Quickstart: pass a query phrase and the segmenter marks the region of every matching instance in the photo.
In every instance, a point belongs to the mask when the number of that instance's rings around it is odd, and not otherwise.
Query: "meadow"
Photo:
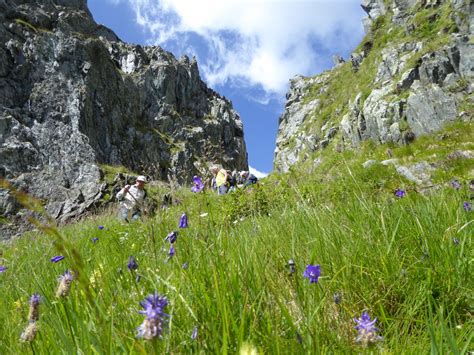
[[[4,268],[0,275],[0,354],[123,353],[312,353],[445,353],[462,354],[473,350],[473,218],[468,179],[446,180],[423,194],[387,167],[361,168],[353,153],[344,153],[328,166],[340,173],[327,177],[298,170],[285,175],[268,177],[252,188],[218,197],[212,190],[194,194],[186,187],[173,192],[175,204],[135,223],[120,224],[113,209],[62,228],[43,226],[10,243],[1,245],[0,265]],[[140,302],[155,292],[167,298],[160,335],[151,340],[137,337],[137,329],[145,320]],[[21,341],[20,336],[28,325],[30,297],[36,293],[40,296],[36,335],[32,341]],[[373,342],[360,341],[360,330],[354,329],[365,311],[375,321],[372,328]],[[57,296],[58,279],[67,270],[74,274],[67,296]],[[303,275],[308,265],[320,265],[320,275],[315,283]],[[177,228],[183,212],[188,216],[188,228]],[[149,187],[151,195],[158,200],[165,191]],[[177,237],[173,244],[165,237],[177,230]],[[65,256],[61,261],[51,262],[54,256]]]

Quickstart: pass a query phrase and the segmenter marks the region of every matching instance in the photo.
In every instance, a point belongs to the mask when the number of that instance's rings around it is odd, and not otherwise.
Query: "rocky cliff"
[[[229,101],[207,87],[200,78],[196,60],[185,57],[178,60],[170,53],[159,47],[145,47],[123,43],[111,30],[95,23],[84,0],[0,0],[0,176],[9,180],[17,189],[25,191],[43,201],[48,212],[55,218],[66,219],[81,214],[99,201],[104,189],[100,164],[120,165],[153,178],[165,180],[171,177],[181,183],[187,183],[194,174],[202,173],[209,163],[220,163],[231,169],[247,169],[247,156],[241,120]],[[0,213],[5,217],[16,215],[19,207],[6,190],[0,190]]]
[[[338,150],[358,148],[362,141],[369,139],[379,143],[408,144],[419,136],[439,130],[447,122],[458,120],[471,121],[474,113],[474,39],[472,32],[474,25],[474,0],[443,1],[439,0],[364,0],[362,6],[368,16],[364,21],[366,36],[347,62],[336,56],[335,67],[331,70],[310,78],[299,76],[292,79],[284,113],[280,118],[274,162],[275,169],[283,172],[296,163],[311,159],[317,164],[324,156],[324,149]]]

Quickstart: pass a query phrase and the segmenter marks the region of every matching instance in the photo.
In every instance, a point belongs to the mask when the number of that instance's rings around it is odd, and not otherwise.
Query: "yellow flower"
[[[258,355],[259,353],[257,349],[252,344],[244,342],[241,346],[239,352],[240,355]]]
[[[15,308],[17,311],[22,309],[22,303],[21,299],[19,299],[15,301],[14,304]]]

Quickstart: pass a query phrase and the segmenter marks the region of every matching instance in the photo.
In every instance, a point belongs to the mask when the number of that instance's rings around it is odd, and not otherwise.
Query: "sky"
[[[245,138],[251,169],[256,175],[269,173],[273,168],[274,151],[279,118],[283,112],[290,79],[296,75],[313,76],[333,67],[332,56],[339,55],[346,59],[363,38],[362,18],[366,15],[360,6],[361,0],[88,0],[88,6],[95,20],[111,29],[125,42],[144,45],[158,45],[171,52],[178,58],[184,54],[197,58],[201,78],[213,89],[230,100],[243,121]]]

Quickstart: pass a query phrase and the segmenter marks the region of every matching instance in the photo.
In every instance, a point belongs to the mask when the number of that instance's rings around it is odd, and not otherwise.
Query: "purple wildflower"
[[[99,225],[98,228],[99,230],[103,230],[104,228],[104,226],[103,225]]]
[[[189,262],[187,261],[182,265],[182,269],[186,269],[184,270],[188,269],[189,265]]]
[[[31,296],[29,303],[30,307],[29,311],[29,315],[28,317],[30,322],[34,322],[38,320],[39,318],[39,305],[41,300],[41,296],[37,293],[36,293]]]
[[[175,254],[175,249],[173,245],[171,245],[169,250],[168,257],[170,260]]]
[[[193,329],[191,336],[191,339],[194,340],[197,338],[198,334],[198,326],[195,326]]]
[[[192,192],[197,193],[201,192],[204,188],[204,185],[200,177],[196,176],[194,176],[193,179],[193,186],[191,189]]]
[[[404,190],[397,188],[394,193],[396,197],[401,198],[403,198],[406,194],[405,190]]]
[[[165,239],[165,241],[169,241],[172,244],[176,242],[178,236],[178,232],[174,231],[170,233]]]
[[[0,273],[2,273],[6,271],[7,269],[7,267],[5,266],[0,265]]]
[[[321,273],[320,265],[307,265],[306,269],[303,274],[303,277],[308,278],[311,284],[312,283],[317,283]]]
[[[138,269],[138,265],[136,260],[135,257],[131,256],[130,255],[127,266],[130,271]]]
[[[100,239],[96,237],[95,238],[91,238],[91,240],[94,244],[95,243]]]
[[[29,302],[30,306],[35,306],[39,305],[40,301],[41,301],[41,297],[38,293],[34,293],[30,298]]]
[[[471,203],[466,201],[466,202],[463,203],[463,207],[466,212],[468,212],[472,211],[472,205]]]
[[[461,188],[461,184],[460,183],[457,179],[453,179],[452,181],[451,179],[451,185],[454,189],[459,190]]]
[[[333,294],[333,300],[336,305],[339,305],[341,303],[342,299],[342,295],[338,292],[337,292]]]
[[[65,257],[61,255],[56,255],[58,256],[55,256],[51,258],[51,262],[56,263],[64,259]]]
[[[186,213],[183,213],[180,218],[179,224],[179,228],[188,228],[188,219]]]
[[[166,325],[168,314],[164,313],[164,308],[169,304],[165,296],[161,296],[156,292],[152,295],[147,296],[144,301],[140,302],[141,307],[145,310],[138,312],[146,316],[146,317],[142,324],[137,328],[137,337],[142,338],[146,340],[151,340],[156,337],[162,337],[163,329]]]
[[[354,320],[357,324],[355,327],[356,330],[358,330],[358,335],[355,340],[359,343],[361,343],[365,346],[370,343],[374,343],[377,341],[383,339],[375,333],[380,330],[374,326],[378,318],[372,320],[367,312],[363,312],[361,318],[354,318]]]

